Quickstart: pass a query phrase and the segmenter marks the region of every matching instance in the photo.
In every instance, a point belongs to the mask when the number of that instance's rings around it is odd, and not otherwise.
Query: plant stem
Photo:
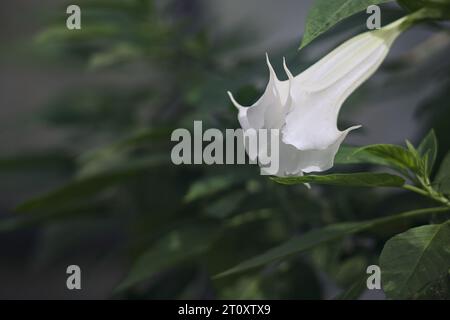
[[[447,206],[448,207],[450,207],[450,200],[448,199],[440,193],[433,189],[427,181],[424,181],[420,179],[421,185],[422,183],[422,188],[420,188],[416,186],[406,184],[402,187],[406,190],[408,190],[429,198],[430,198],[438,202]]]
[[[376,222],[375,225],[381,225],[387,222],[390,222],[396,220],[413,217],[416,217],[433,213],[445,212],[450,211],[450,207],[444,206],[440,206],[442,207],[436,207],[421,209],[414,210],[391,216],[384,218],[381,219]]]
[[[420,194],[427,197],[429,196],[428,192],[415,186],[407,184],[403,185],[403,188],[410,191]]]

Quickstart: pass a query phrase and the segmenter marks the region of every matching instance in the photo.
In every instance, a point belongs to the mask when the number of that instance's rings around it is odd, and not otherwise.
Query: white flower
[[[233,103],[239,111],[238,118],[242,129],[281,129],[279,153],[279,170],[276,176],[297,175],[318,171],[324,171],[330,169],[333,165],[334,158],[341,144],[349,132],[361,126],[353,126],[341,132],[337,127],[337,120],[340,109],[343,103],[352,92],[375,72],[386,56],[393,42],[403,29],[405,19],[402,18],[381,29],[363,33],[348,40],[306,70],[294,78],[283,61],[284,68],[288,76],[288,80],[279,81],[266,55],[270,74],[270,78],[265,91],[261,98],[250,107],[244,107],[237,103],[230,92],[228,93]]]

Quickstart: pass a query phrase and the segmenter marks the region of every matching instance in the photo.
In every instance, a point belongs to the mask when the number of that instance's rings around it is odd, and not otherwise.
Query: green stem
[[[383,225],[386,223],[401,219],[420,216],[435,213],[450,211],[450,207],[446,206],[442,206],[440,207],[436,207],[421,209],[414,210],[391,216],[385,218],[381,218],[377,220],[374,221],[374,226],[378,226]]]
[[[402,187],[406,190],[408,190],[432,199],[436,201],[447,206],[448,207],[450,207],[450,201],[444,196],[432,188],[429,184],[424,183],[421,180],[423,188],[424,189],[411,185],[406,184]]]
[[[428,192],[415,186],[407,184],[405,184],[404,186],[403,184],[403,189],[414,192],[427,197],[429,196]]]
[[[442,6],[429,6],[420,9],[408,15],[406,20],[404,24],[408,26],[428,20],[443,20],[449,18],[449,8]]]

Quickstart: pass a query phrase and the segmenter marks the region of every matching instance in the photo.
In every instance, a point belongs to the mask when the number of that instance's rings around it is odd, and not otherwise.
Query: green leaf
[[[445,6],[443,7],[448,6],[450,5],[450,1],[448,0],[398,0],[398,3],[404,8],[410,11],[415,11],[421,8],[429,6],[434,7]]]
[[[78,178],[81,178],[93,175],[107,172],[126,163],[133,163],[137,161],[128,159],[129,154],[135,149],[158,143],[162,140],[169,139],[171,131],[166,127],[157,127],[155,128],[147,128],[141,129],[130,135],[111,144],[85,152],[79,156],[77,160],[81,167],[77,174]]]
[[[310,183],[357,187],[401,187],[405,182],[403,178],[395,175],[384,173],[367,173],[357,173],[341,174],[319,175],[310,175],[295,177],[274,177],[271,179],[279,183],[289,185],[303,183]]]
[[[393,216],[360,222],[342,223],[330,225],[321,229],[317,229],[295,237],[274,248],[262,254],[245,261],[230,269],[216,276],[216,278],[226,276],[260,266],[307,250],[330,241],[335,241],[351,234],[379,227],[388,224],[438,212],[448,212],[450,209],[446,207],[432,208],[422,209],[401,213]]]
[[[190,202],[194,201],[198,199],[207,197],[229,189],[233,186],[239,182],[243,180],[242,176],[230,175],[225,176],[215,176],[209,177],[196,181],[190,186],[188,191],[184,199],[185,202]]]
[[[415,11],[425,6],[426,4],[426,0],[397,0],[397,1],[401,6],[409,11]]]
[[[214,201],[205,208],[205,213],[210,217],[223,219],[223,218],[227,217],[237,209],[240,207],[243,201],[248,195],[240,190],[235,191],[220,197]]]
[[[15,155],[8,157],[0,158],[0,171],[12,171],[35,170],[42,170],[47,168],[55,170],[56,169],[66,170],[68,171],[74,168],[74,157],[69,152],[53,150],[49,150],[44,152],[33,152]]]
[[[105,199],[95,199],[95,201],[87,201],[77,204],[73,204],[69,206],[55,207],[42,212],[24,215],[16,215],[11,218],[0,220],[0,232],[9,232],[18,229],[36,225],[39,224],[54,223],[57,221],[75,217],[79,218],[88,216],[89,215],[106,215],[111,210],[108,206],[109,202]]]
[[[27,212],[37,210],[47,210],[56,208],[67,204],[71,201],[77,200],[84,197],[89,197],[99,192],[115,186],[120,183],[137,175],[153,167],[159,166],[167,161],[159,157],[153,158],[133,161],[109,171],[77,179],[61,187],[40,196],[30,199],[16,207],[16,212]]]
[[[409,23],[418,23],[423,22],[429,20],[439,20],[450,19],[450,7],[449,3],[443,4],[437,4],[438,0],[434,3],[430,3],[409,15]],[[448,0],[441,0],[446,1]]]
[[[417,157],[419,157],[419,153],[418,152],[411,142],[408,140],[406,140],[406,145],[409,152],[413,155]]]
[[[448,152],[442,162],[440,166],[439,170],[433,183],[436,187],[439,192],[446,194],[450,194],[450,152]]]
[[[346,146],[344,145],[339,148],[338,152],[335,157],[334,164],[369,164],[389,167],[390,163],[386,160],[375,155],[370,152],[370,149],[366,151],[367,150],[363,149],[368,147],[362,147]]]
[[[358,231],[362,226],[358,223],[342,223],[333,225],[320,229],[311,231],[301,236],[298,236],[284,243],[277,247],[271,249],[265,253],[245,261],[234,267],[216,276],[221,277],[240,272],[289,256],[295,253],[298,253],[311,248],[320,244],[340,238],[348,234]]]
[[[140,59],[143,55],[139,47],[131,45],[127,43],[120,43],[107,51],[93,54],[88,64],[89,68],[95,69],[109,67],[120,64],[135,61]]]
[[[172,131],[170,127],[158,127],[154,128],[146,128],[140,129],[124,138],[106,146],[98,148],[92,151],[89,151],[81,155],[80,159],[83,163],[97,160],[98,158],[102,158],[106,155],[108,156],[113,153],[118,153],[122,152],[129,151],[135,148],[153,144],[157,141],[169,139],[170,135]]]
[[[88,41],[92,39],[105,37],[110,38],[115,36],[121,31],[118,27],[111,24],[99,24],[95,25],[91,23],[88,27],[84,27],[78,32],[72,32],[66,28],[66,26],[63,27],[60,25],[48,28],[44,31],[39,34],[35,39],[37,45],[42,46],[47,46],[65,42],[70,43],[74,43],[84,41]]]
[[[367,288],[367,274],[365,273],[361,275],[360,275],[356,281],[348,288],[339,294],[333,299],[337,300],[354,300],[358,299],[361,295]]]
[[[382,279],[384,291],[389,298],[398,299],[418,298],[418,295],[424,288],[446,276],[450,267],[450,222],[437,225],[430,225],[413,228],[390,239],[385,245],[380,257],[380,265],[382,273]]]
[[[431,174],[437,155],[437,139],[434,130],[431,130],[428,134],[422,141],[419,146],[417,150],[420,156],[424,159],[426,158],[427,168],[427,175]]]
[[[177,230],[171,232],[164,236],[138,258],[125,278],[115,290],[117,292],[125,290],[141,282],[150,278],[161,271],[204,253],[209,248],[212,243],[220,234],[220,229],[217,225],[196,223],[195,225],[189,225]]]
[[[391,1],[389,0],[335,0],[331,1],[327,0],[316,0],[313,5],[308,14],[305,29],[300,49],[304,47],[317,37],[342,20],[358,12],[365,10],[369,6]]]
[[[334,162],[336,164],[363,164],[365,163],[370,164],[383,165],[387,165],[387,163],[382,161],[383,160],[377,157],[373,157],[370,153],[366,152],[359,147],[344,145],[342,145],[339,149],[335,157]]]
[[[335,156],[334,163],[337,164],[357,164],[362,163],[359,158],[355,157],[354,155],[355,151],[359,149],[359,147],[350,146],[346,145],[341,145],[336,155]]]
[[[355,155],[362,151],[370,155],[375,158],[373,161],[376,162],[378,157],[378,162],[387,164],[387,165],[399,170],[402,171],[409,169],[415,172],[419,170],[418,160],[412,151],[404,148],[400,146],[387,144],[376,144],[363,147],[355,151]]]

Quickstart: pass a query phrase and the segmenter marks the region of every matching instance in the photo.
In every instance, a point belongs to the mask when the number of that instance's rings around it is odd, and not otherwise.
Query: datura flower
[[[279,129],[281,133],[279,137],[279,168],[276,176],[302,175],[306,173],[325,171],[333,166],[334,158],[341,144],[349,132],[361,126],[353,126],[341,132],[337,127],[337,119],[341,106],[350,94],[375,72],[385,58],[393,42],[405,27],[405,17],[378,30],[366,32],[356,36],[345,42],[332,51],[305,71],[294,77],[288,69],[283,58],[283,64],[288,80],[280,81],[277,77],[266,53],[267,63],[270,75],[269,81],[264,93],[258,101],[249,107],[245,107],[237,103],[230,92],[228,93],[232,102],[238,110],[238,119],[243,130],[254,129]],[[249,155],[252,159],[255,155]]]

